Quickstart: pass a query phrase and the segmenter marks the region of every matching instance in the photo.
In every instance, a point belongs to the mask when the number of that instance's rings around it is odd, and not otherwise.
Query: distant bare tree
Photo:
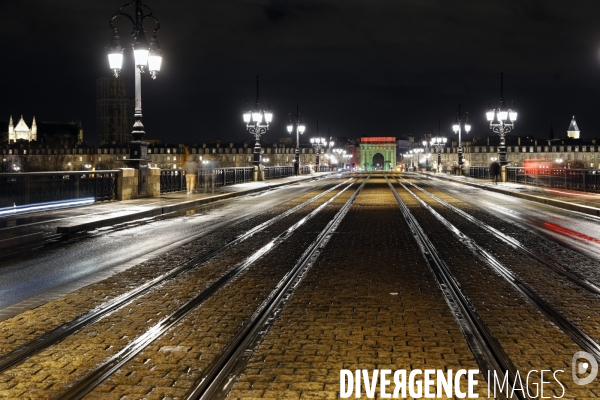
[[[63,154],[55,154],[51,155],[23,155],[19,156],[19,160],[21,171],[26,172],[57,171],[62,171],[66,170],[67,164],[67,157]]]
[[[576,169],[585,169],[586,167],[584,162],[580,160],[575,160],[571,162],[571,168]]]
[[[114,159],[110,159],[105,161],[99,162],[96,165],[96,170],[111,170],[119,168],[123,168],[125,166],[122,160]]]
[[[11,163],[10,163],[7,161],[0,161],[0,173],[3,172],[13,172],[12,168],[11,167]]]

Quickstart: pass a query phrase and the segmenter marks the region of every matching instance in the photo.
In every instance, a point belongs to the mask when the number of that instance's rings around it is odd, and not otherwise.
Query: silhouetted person
[[[194,161],[189,160],[185,162],[184,168],[186,172],[186,179],[187,193],[190,194],[194,192],[196,184],[198,171],[198,163]]]
[[[497,162],[493,162],[490,166],[490,175],[496,185],[498,182],[498,178],[500,174],[501,167],[499,163]]]

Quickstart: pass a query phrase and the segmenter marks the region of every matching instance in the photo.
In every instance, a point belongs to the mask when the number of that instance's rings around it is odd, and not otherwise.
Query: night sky
[[[226,141],[250,139],[240,116],[246,105],[252,106],[255,99],[255,75],[261,75],[261,102],[270,101],[275,120],[265,138],[271,142],[288,135],[285,128],[288,113],[299,103],[307,125],[306,139],[315,135],[317,118],[322,135],[330,128],[333,136],[359,137],[363,135],[399,136],[420,135],[429,128],[437,133],[439,117],[442,123],[442,133],[450,137],[454,112],[459,102],[471,115],[474,136],[491,134],[484,115],[490,98],[497,107],[501,72],[505,72],[505,100],[513,101],[520,113],[514,134],[547,138],[552,123],[556,136],[564,136],[574,113],[584,138],[600,136],[598,124],[600,101],[600,1],[521,0],[517,1],[351,0],[256,1],[250,0],[146,0],[162,24],[159,38],[164,54],[163,68],[157,81],[143,76],[142,93],[146,138],[174,142],[198,142],[220,138]],[[95,143],[95,79],[110,74],[106,53],[112,33],[107,21],[125,1],[37,0],[27,1],[3,0],[0,4],[0,25],[3,54],[1,65],[0,121],[24,114],[28,124],[34,114],[39,121],[61,121],[82,120],[86,142]],[[119,25],[122,44],[127,46],[124,75],[133,81],[130,23],[122,18]],[[153,24],[148,19],[147,38]]]

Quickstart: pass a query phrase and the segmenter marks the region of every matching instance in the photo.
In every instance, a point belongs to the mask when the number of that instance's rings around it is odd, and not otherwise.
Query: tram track
[[[307,216],[297,222],[229,271],[228,273],[199,293],[192,299],[149,329],[108,360],[92,370],[88,375],[78,381],[57,398],[61,399],[79,399],[89,393],[125,364],[146,349],[152,342],[160,337],[218,291],[237,277],[256,262],[292,236],[298,228],[306,223],[333,202],[354,184],[354,182],[341,189],[337,194],[315,209]],[[308,262],[316,256],[320,247],[326,243],[325,239],[337,225],[358,193],[365,184],[365,180],[326,227],[305,251],[292,270],[288,271],[281,280],[243,326],[241,330],[211,366],[208,376],[212,377],[215,371],[221,378],[223,369],[219,367],[221,362],[231,360],[231,351],[239,350],[239,343],[248,338],[248,332],[259,333],[262,325],[258,324],[259,319],[264,321],[265,316],[271,312],[275,311],[276,306],[282,304],[284,290],[289,290],[291,283],[308,267]],[[202,388],[210,381],[222,382],[220,380],[202,379]]]
[[[240,243],[265,230],[286,217],[291,215],[354,179],[347,179],[285,212],[274,217],[229,240],[225,244],[200,255],[146,282],[141,285],[118,296],[102,304],[90,311],[69,322],[63,324],[44,334],[5,354],[0,357],[0,373],[48,347],[59,342],[68,336],[94,323],[114,311],[120,308],[154,288],[200,265]],[[351,182],[348,187],[352,186]]]
[[[452,210],[445,217],[452,219],[456,229],[464,232],[471,225],[462,225],[460,218],[482,230],[489,233],[509,248],[529,257],[534,263],[519,263],[510,251],[498,251],[498,246],[491,243],[488,237],[481,235],[476,235],[479,249],[486,253],[483,257],[489,257],[491,252],[496,252],[495,259],[490,259],[489,263],[496,266],[497,271],[508,280],[514,282],[540,310],[544,309],[548,317],[553,321],[579,345],[585,350],[599,359],[600,353],[599,337],[597,323],[600,305],[597,288],[594,284],[570,271],[566,267],[555,263],[530,249],[514,238],[490,226],[407,180],[403,180],[419,191],[412,195],[424,196],[422,200],[433,200],[443,207],[439,210]],[[537,266],[548,268],[548,273],[540,274]],[[584,289],[578,292],[578,288]]]
[[[348,212],[352,204],[367,182],[367,178],[310,245],[288,274],[279,282],[275,288],[256,310],[248,321],[224,350],[209,366],[184,397],[188,400],[205,399],[224,399],[252,355],[267,334],[274,321],[278,317],[292,295],[310,268],[318,258],[321,251],[328,243],[332,235]]]
[[[555,307],[549,303],[519,277],[510,269],[504,265],[495,257],[478,244],[473,239],[466,235],[419,197],[405,186],[402,182],[398,181],[398,184],[438,221],[450,231],[462,244],[487,265],[508,283],[539,311],[544,315],[564,333],[568,336],[582,349],[591,354],[598,360],[600,360],[600,346],[593,338],[574,323]]]
[[[119,398],[124,395],[136,397],[174,397],[192,399],[220,399],[226,397],[240,375],[260,373],[243,371],[247,368],[256,368],[256,363],[245,367],[275,322],[287,321],[287,317],[280,318],[284,308],[325,247],[330,237],[339,238],[335,231],[367,180],[352,194],[350,189],[356,182],[343,186],[348,180],[320,195],[322,200],[295,218],[293,226],[290,220],[281,221],[254,233],[242,241],[249,248],[249,238],[263,237],[251,254],[236,264],[231,263],[225,273],[216,279],[207,279],[205,287],[198,291],[184,305],[185,296],[180,297],[179,306],[159,311],[160,320],[148,321],[147,326],[123,346],[119,346],[110,357],[98,358],[94,368],[81,369],[70,378],[51,387],[53,378],[45,379],[43,389],[37,388],[39,375],[30,381],[33,389],[45,390],[42,395],[67,399],[78,399],[88,395],[92,398]],[[411,242],[414,250],[408,257],[416,256],[420,261],[424,258],[436,280],[432,279],[427,267],[418,270],[429,277],[431,292],[435,292],[440,300],[435,302],[447,315],[446,319],[465,354],[469,356],[469,348],[484,377],[486,370],[496,374],[501,381],[505,373],[511,383],[519,373],[523,374],[523,365],[544,354],[537,352],[534,358],[522,344],[518,351],[506,346],[506,338],[511,336],[510,327],[506,327],[508,335],[499,332],[497,322],[503,319],[509,303],[499,304],[495,293],[484,297],[484,304],[473,295],[473,283],[468,284],[459,271],[467,258],[448,258],[448,248],[453,245],[445,244],[446,250],[439,247],[434,235],[440,234],[450,237],[445,230],[443,222],[433,216],[431,212],[406,185],[402,185],[403,191],[386,177],[379,184],[388,196],[389,207],[393,209],[402,226],[408,225],[411,234],[404,228],[406,242]],[[74,331],[81,346],[76,348],[61,344],[60,348],[46,348],[45,356],[58,353],[77,368],[81,358],[90,357],[88,350],[94,345],[86,343],[86,338],[95,339],[89,332],[89,327],[104,332],[116,326],[106,318],[112,313],[108,312],[96,321],[103,320],[101,326],[87,325]],[[510,286],[509,278],[500,279],[480,264],[471,264],[476,275],[475,285],[487,287],[484,291],[498,286],[486,286],[496,280]],[[0,383],[10,374],[27,379],[27,371],[56,366],[48,360],[36,357],[36,361],[29,359],[23,369],[13,373],[11,369],[5,370],[5,375],[0,375]],[[152,308],[152,304],[144,305],[140,295],[125,303],[128,307],[116,307],[123,316],[123,310],[130,308],[132,316],[137,316],[136,307]],[[538,320],[535,316],[531,319],[517,313],[523,324],[537,329]],[[534,399],[528,392],[521,393],[517,390],[514,396],[496,398]],[[206,261],[215,267],[216,259],[230,253],[224,250]],[[567,353],[576,345],[565,335],[565,348]],[[253,288],[244,296],[233,297],[242,287]],[[331,244],[319,263],[331,257]],[[479,258],[481,253],[465,251],[471,259]],[[469,248],[468,236],[457,245]],[[164,292],[163,298],[167,304],[167,297],[177,286]],[[398,296],[392,290],[384,290],[384,295]],[[563,335],[555,326],[551,326],[557,337]],[[512,300],[508,291],[503,291],[501,296]],[[137,392],[137,385],[146,387],[146,392]],[[490,280],[480,279],[485,269]],[[543,311],[537,309],[544,324],[549,325],[543,317]],[[170,380],[178,374],[184,378],[180,381]],[[177,365],[167,357],[172,351]],[[422,223],[435,220],[436,229],[432,230],[432,224]],[[531,300],[521,302],[534,309]],[[446,301],[437,292],[436,281]],[[548,361],[548,367],[554,369],[557,364]],[[519,290],[515,290],[516,296],[525,298]],[[125,335],[117,329],[111,335]],[[256,282],[264,283],[263,287],[253,287]],[[374,335],[372,330],[358,335]],[[555,358],[565,360],[563,352]],[[205,343],[208,334],[214,340]],[[213,317],[218,314],[226,316],[222,319]],[[419,297],[418,302],[427,303],[425,299]],[[36,392],[30,392],[29,397],[36,397]],[[312,271],[319,271],[318,263]],[[264,352],[258,351],[258,355],[264,357]],[[389,193],[388,188],[392,191],[395,201]],[[332,193],[336,187],[340,193]],[[324,309],[330,309],[326,301]],[[299,290],[294,299],[303,292]],[[448,309],[452,312],[454,319],[448,313]],[[468,348],[462,340],[464,335]],[[19,367],[20,361],[12,365]],[[240,306],[232,309],[237,302]],[[197,345],[199,350],[190,348]],[[259,225],[243,233],[248,233]],[[504,329],[500,321],[500,331]],[[463,333],[456,329],[457,324]],[[447,360],[446,365],[453,364]],[[415,238],[417,244],[410,239]],[[284,225],[289,227],[281,230]]]
[[[231,202],[233,198],[228,198],[197,205],[191,208],[181,210],[165,212],[158,215],[136,219],[90,230],[65,233],[55,233],[56,225],[61,221],[66,222],[79,216],[59,217],[45,220],[26,223],[20,223],[14,226],[0,227],[0,232],[5,232],[10,230],[27,228],[31,229],[35,226],[44,225],[50,225],[54,227],[53,232],[48,232],[48,228],[39,228],[44,235],[42,240],[33,244],[14,248],[10,251],[4,250],[0,251],[1,256],[6,260],[12,260],[18,258],[23,257],[25,253],[34,250],[40,250],[44,251],[55,248],[59,246],[67,246],[75,242],[92,239],[102,235],[106,235],[125,230],[168,219],[180,217],[183,214],[193,210],[203,210],[208,209]],[[259,196],[281,188],[280,186],[263,191],[245,194],[241,196],[235,197],[235,199],[240,199]],[[97,216],[101,218],[109,212],[104,211],[97,213],[90,213],[86,216]],[[316,177],[306,182],[323,181],[329,177]],[[24,215],[19,218],[26,219],[35,219],[35,213],[32,215]],[[200,233],[191,238],[191,240],[201,236],[206,233]],[[238,222],[244,220],[244,218],[238,218]],[[322,186],[323,182],[319,182]],[[325,185],[329,182],[324,182]]]
[[[143,330],[137,331],[135,337],[122,346],[116,347],[109,358],[104,358],[97,368],[82,368],[67,381],[67,377],[55,378],[61,382],[52,389],[61,398],[80,398],[106,379],[114,372],[145,349],[157,338],[184,319],[192,311],[202,304],[222,288],[235,281],[239,281],[238,277],[251,266],[253,271],[257,268],[252,265],[271,252],[281,244],[289,240],[292,235],[316,216],[322,214],[330,214],[334,202],[339,202],[339,198],[355,184],[355,179],[352,178],[338,184],[326,191],[274,218],[247,231],[243,234],[228,242],[221,250],[217,258],[215,253],[210,259],[223,259],[224,255],[231,253],[225,250],[230,248],[234,245],[251,237],[257,237],[257,234],[263,232],[268,234],[267,238],[258,243],[270,240],[258,250],[254,248],[253,253],[235,266],[229,265],[226,273],[216,280],[208,281],[208,286],[201,290],[188,301],[173,310],[166,312],[159,312],[160,320],[155,320]],[[91,328],[91,323],[72,332],[81,338],[70,338],[67,344],[61,344],[61,348],[70,348],[90,333],[90,329],[104,331],[106,327],[114,326],[111,319],[96,316],[95,321],[102,320],[101,327]],[[282,219],[320,198],[324,198],[314,206],[308,214],[304,213],[290,222],[287,229],[282,233],[274,235],[286,223]],[[32,363],[41,363],[46,365],[51,361],[43,361],[47,356],[54,357],[52,353],[56,352],[49,342],[45,347],[49,350],[44,352],[43,358],[35,357],[40,351],[29,354],[28,362],[24,365],[25,371]],[[127,315],[127,307],[123,310],[122,304],[118,315]],[[141,300],[134,299],[135,307],[143,307]],[[315,225],[312,223],[301,229],[315,229],[308,227]],[[314,223],[322,224],[323,216]],[[18,367],[17,362],[9,368]],[[68,354],[64,350],[60,350],[61,354]],[[174,304],[181,303],[181,299],[173,303]],[[75,358],[75,354],[67,356]],[[6,372],[14,372],[12,368]],[[236,257],[241,255],[238,250]],[[252,246],[245,245],[250,250]],[[204,254],[205,259],[210,254]],[[113,306],[114,311],[119,307]],[[131,300],[125,304],[132,304]],[[118,328],[115,333],[120,334]],[[274,239],[266,239],[274,236]],[[231,259],[228,255],[225,259]],[[21,361],[28,357],[22,357]],[[18,376],[23,372],[17,372]],[[105,315],[111,313],[106,311]],[[64,334],[65,338],[70,336]],[[87,350],[88,346],[83,345]],[[182,300],[186,299],[185,295]]]
[[[533,201],[525,200],[526,207],[523,212],[495,203],[504,196],[510,196],[501,190],[497,191],[494,187],[486,186],[479,183],[470,182],[467,186],[471,186],[469,193],[475,194],[472,190],[482,191],[482,198],[490,199],[487,204],[497,205],[496,215],[511,215],[506,221],[512,229],[516,228],[527,229],[526,225],[536,222],[537,217],[529,218],[527,211],[539,207],[543,210],[547,210],[553,218],[563,221],[562,215],[569,219],[581,220],[587,223],[596,224],[600,221],[600,217],[575,210],[560,207],[550,204],[527,204]],[[600,274],[595,274],[596,268],[586,268],[590,262],[597,263],[598,258],[595,252],[586,252],[578,245],[562,241],[557,241],[554,230],[565,233],[564,227],[560,224],[556,226],[550,221],[545,221],[550,223],[546,229],[532,229],[536,236],[544,239],[549,242],[556,244],[569,251],[571,258],[578,258],[573,266],[570,260],[562,263],[562,267],[569,271],[582,276],[586,276],[600,288]],[[462,192],[455,186],[464,187],[464,185],[453,180],[429,174],[404,174],[421,183],[428,186],[432,182],[442,183],[439,190],[443,193],[448,195],[453,192]],[[468,201],[463,200],[466,204],[482,211],[486,210]],[[514,204],[515,198],[507,199],[509,203]],[[544,254],[546,250],[538,249],[538,254]],[[564,267],[567,263],[571,267]],[[569,234],[574,233],[567,230]]]
[[[400,179],[433,199],[439,203],[470,222],[490,233],[505,244],[538,262],[567,279],[578,286],[595,295],[600,297],[600,287],[587,279],[571,271],[568,267],[555,262],[529,248],[517,239],[491,226],[447,202],[432,193],[413,183],[405,179]]]
[[[401,198],[389,179],[385,176],[387,182],[415,239],[421,249],[423,256],[432,272],[457,323],[460,327],[471,350],[479,366],[488,378],[491,372],[504,379],[504,375],[509,374],[509,382],[515,382],[518,370],[504,350],[472,303],[464,293],[460,285],[446,264],[439,255],[435,247],[415,217]],[[529,399],[525,396],[514,396],[519,399]],[[499,399],[507,399],[502,394]]]

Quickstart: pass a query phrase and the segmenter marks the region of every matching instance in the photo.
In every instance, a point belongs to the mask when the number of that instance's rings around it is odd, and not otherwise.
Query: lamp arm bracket
[[[129,19],[134,27],[134,29],[132,32],[132,36],[135,35],[135,22],[131,16],[125,13],[119,11],[111,17],[110,21],[109,19],[109,24],[115,35],[118,35],[118,27],[114,22],[119,16],[123,16]]]
[[[141,5],[149,11],[149,15],[148,13],[147,16],[152,16],[153,12],[151,8],[145,4],[141,3]]]
[[[131,2],[124,5],[120,7],[119,6],[118,13],[120,13],[123,9],[135,4],[136,0],[132,1]]]
[[[156,34],[160,29],[160,24],[157,18],[151,14],[144,16],[142,21],[146,19],[147,18],[151,18],[155,20],[155,25],[156,23],[154,30],[154,34]]]
[[[510,132],[512,129],[512,127],[504,125],[502,126],[492,126],[492,128],[493,132],[499,134],[500,136],[504,136],[505,134]]]
[[[248,129],[249,133],[255,135],[259,135],[259,136],[266,133],[267,129],[267,128],[259,126],[249,126]]]

